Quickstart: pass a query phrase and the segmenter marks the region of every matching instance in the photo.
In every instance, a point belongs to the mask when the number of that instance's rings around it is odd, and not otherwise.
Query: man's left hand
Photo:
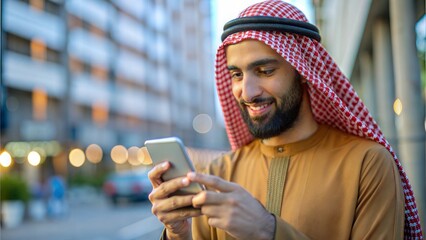
[[[200,183],[206,186],[210,190],[203,191],[195,196],[192,200],[193,206],[197,208],[201,208],[201,214],[208,216],[208,224],[213,227],[219,228],[224,230],[237,239],[273,239],[275,227],[275,221],[274,216],[265,209],[260,202],[253,197],[242,187],[238,184],[226,181],[216,176],[202,174],[191,172],[186,176],[190,181]]]

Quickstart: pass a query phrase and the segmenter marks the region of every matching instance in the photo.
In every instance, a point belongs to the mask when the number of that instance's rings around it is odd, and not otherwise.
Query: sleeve
[[[404,219],[404,195],[402,189],[399,173],[391,155],[386,149],[380,146],[369,150],[365,156],[361,172],[358,202],[356,209],[354,222],[351,235],[351,239],[403,239]]]
[[[289,224],[280,218],[274,215],[275,219],[275,230],[274,239],[277,240],[281,239],[292,240],[305,240],[310,239],[302,233],[297,230]]]

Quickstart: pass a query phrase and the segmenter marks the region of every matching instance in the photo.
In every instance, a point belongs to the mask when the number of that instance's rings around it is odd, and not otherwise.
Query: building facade
[[[7,0],[2,2],[2,76],[1,95],[2,117],[1,142],[2,150],[11,142],[49,143],[53,141],[59,144],[62,162],[67,161],[67,150],[76,147],[84,149],[91,144],[97,144],[103,149],[105,161],[110,160],[109,152],[115,145],[122,145],[127,148],[134,146],[141,147],[146,139],[170,136],[180,136],[186,145],[197,148],[228,149],[228,144],[224,128],[216,112],[214,82],[214,54],[212,50],[212,32],[210,0],[146,0],[142,1],[120,0]]]

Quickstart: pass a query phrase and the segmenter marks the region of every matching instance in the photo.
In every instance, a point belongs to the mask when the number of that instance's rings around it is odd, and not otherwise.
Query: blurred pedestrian
[[[65,195],[66,189],[65,182],[62,177],[55,175],[54,175],[49,178],[48,183],[49,190],[48,207],[48,212],[51,217],[59,217],[63,216],[67,213],[68,207],[66,199],[66,193]]]
[[[160,176],[170,168],[168,163],[155,166],[149,174],[154,188],[150,195],[153,213],[165,224],[164,239],[358,239],[419,239],[422,235],[416,205],[410,185],[399,161],[377,125],[347,79],[320,43],[319,29],[309,23],[302,12],[290,4],[276,0],[270,0],[250,6],[241,13],[238,18],[227,23],[216,56],[216,84],[225,119],[226,128],[233,151],[211,162],[203,173],[190,173],[185,177],[163,182]],[[199,182],[209,189],[196,195],[168,197],[174,192],[192,182]]]

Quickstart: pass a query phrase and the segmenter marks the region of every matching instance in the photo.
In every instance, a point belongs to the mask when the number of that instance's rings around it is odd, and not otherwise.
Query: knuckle
[[[228,199],[228,201],[229,205],[233,206],[233,207],[238,205],[238,201],[236,199],[232,198]]]
[[[158,207],[157,209],[156,204],[153,204],[152,208],[151,206],[151,211],[153,215],[157,216],[158,212]]]
[[[202,203],[206,202],[206,201],[208,197],[208,192],[206,191],[204,191],[200,193],[199,194],[198,200],[199,198],[200,203]]]
[[[188,216],[189,212],[184,210],[180,210],[179,215],[181,218],[184,218]]]
[[[149,201],[152,203],[153,203],[155,199],[154,195],[154,191],[156,190],[154,190],[150,192],[148,196]]]
[[[171,198],[171,204],[173,209],[177,208],[178,206],[178,202],[177,202],[176,198]]]
[[[159,215],[161,216],[157,216],[158,220],[164,224],[166,223],[167,219],[166,215]]]
[[[154,177],[155,173],[154,174],[155,170],[155,167],[149,171],[148,173],[148,177],[151,181]]]
[[[157,189],[157,190],[161,196],[166,196],[168,195],[168,191],[169,191],[167,186],[165,185],[167,184],[164,184],[160,185]]]

